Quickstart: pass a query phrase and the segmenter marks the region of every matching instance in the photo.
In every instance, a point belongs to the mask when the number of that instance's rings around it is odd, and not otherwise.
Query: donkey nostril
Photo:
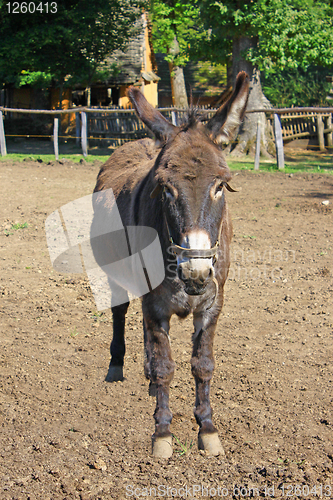
[[[212,280],[214,276],[214,272],[212,267],[211,266],[202,276],[202,281],[206,283],[211,280]]]

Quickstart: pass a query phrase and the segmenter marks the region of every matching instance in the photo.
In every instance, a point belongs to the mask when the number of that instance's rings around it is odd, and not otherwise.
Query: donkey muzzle
[[[205,293],[207,286],[214,277],[213,259],[217,259],[218,241],[212,248],[210,238],[206,231],[199,230],[192,231],[183,237],[181,242],[183,246],[179,246],[173,243],[171,247],[173,252],[177,257],[177,266],[178,276],[183,282],[185,286],[185,290],[188,295],[200,295]]]
[[[178,276],[183,282],[185,286],[185,290],[188,295],[201,295],[206,292],[207,285],[211,282],[214,277],[214,270],[212,264],[212,260],[196,258],[181,262],[178,266],[177,270],[178,272]]]

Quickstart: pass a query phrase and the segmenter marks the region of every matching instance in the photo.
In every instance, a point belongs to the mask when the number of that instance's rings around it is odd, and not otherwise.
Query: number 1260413
[[[25,14],[44,13],[49,14],[47,13],[56,14],[58,7],[57,2],[9,2],[6,4],[8,9],[8,13],[13,14]]]
[[[307,485],[283,484],[278,488],[282,490],[282,497],[300,497],[304,498],[318,496],[316,497],[332,498],[333,489],[330,485],[326,485],[318,484],[311,487]]]

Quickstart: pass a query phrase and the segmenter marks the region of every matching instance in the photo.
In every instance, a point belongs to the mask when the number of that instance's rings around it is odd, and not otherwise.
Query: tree
[[[333,64],[333,55],[332,51],[333,41],[332,7],[328,1],[302,0],[246,0],[241,2],[237,0],[216,1],[208,0],[199,0],[200,12],[206,27],[211,31],[204,48],[209,58],[226,62],[231,59],[233,80],[241,69],[245,71],[251,76],[251,86],[248,110],[268,107],[269,103],[262,92],[260,77],[260,70],[270,73],[286,69],[305,68],[312,64],[327,66]],[[259,116],[255,114],[248,114],[244,121],[234,153],[250,152],[254,149],[256,129]],[[267,136],[263,135],[263,149],[267,152],[268,145]]]
[[[14,5],[0,1],[0,77],[3,83],[18,85],[23,84],[30,78],[30,83],[38,82],[42,85],[50,81],[50,76],[59,88],[62,95],[63,85],[71,85],[76,82],[85,82],[90,85],[108,54],[117,49],[122,48],[134,31],[135,21],[141,14],[141,8],[145,0],[93,0],[65,0],[61,2],[41,2],[19,3],[19,14],[13,14],[10,10]],[[36,6],[33,14],[25,9],[30,3]]]
[[[187,107],[188,105],[183,69],[184,65],[190,60],[191,49],[193,49],[194,41],[198,42],[204,34],[200,17],[200,13],[195,1],[190,2],[185,0],[151,0],[151,15],[153,27],[153,42],[155,51],[166,54],[165,58],[169,65],[171,84],[173,104],[178,107]]]
[[[313,106],[325,106],[329,105],[327,98],[332,84],[325,79],[332,74],[332,69],[314,66],[310,65],[306,70],[301,68],[284,70],[280,72],[270,73],[263,78],[263,91],[273,106],[280,107],[304,106],[308,107]]]

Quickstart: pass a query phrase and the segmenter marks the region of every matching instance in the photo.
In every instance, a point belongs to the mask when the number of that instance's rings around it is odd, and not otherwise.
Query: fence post
[[[255,157],[254,168],[255,170],[259,170],[260,157],[260,153],[261,135],[261,124],[260,115],[258,115],[257,130],[256,146]]]
[[[172,123],[173,125],[177,126],[177,115],[176,111],[172,110],[174,111],[171,111]]]
[[[82,146],[83,156],[87,156],[88,155],[87,148],[87,115],[85,112],[81,112],[81,142]]]
[[[274,114],[274,130],[275,138],[276,152],[278,169],[284,169],[284,155],[283,142],[282,131],[281,120],[279,116],[280,115]]]
[[[59,160],[59,155],[58,138],[59,120],[59,118],[54,118],[54,129],[53,133],[54,149],[55,159],[58,160]]]
[[[332,148],[333,146],[333,139],[332,118],[332,114],[329,114],[327,118],[327,127],[328,131],[327,134],[327,144],[328,148]]]
[[[75,114],[76,132],[76,144],[78,145],[80,144],[81,132],[80,115],[80,113],[76,112]]]
[[[324,123],[322,117],[322,115],[318,114],[317,117],[317,131],[319,146],[320,151],[324,151],[327,149],[325,149],[324,130]]]
[[[4,130],[3,115],[2,111],[0,111],[0,149],[2,157],[7,155],[6,143]]]

